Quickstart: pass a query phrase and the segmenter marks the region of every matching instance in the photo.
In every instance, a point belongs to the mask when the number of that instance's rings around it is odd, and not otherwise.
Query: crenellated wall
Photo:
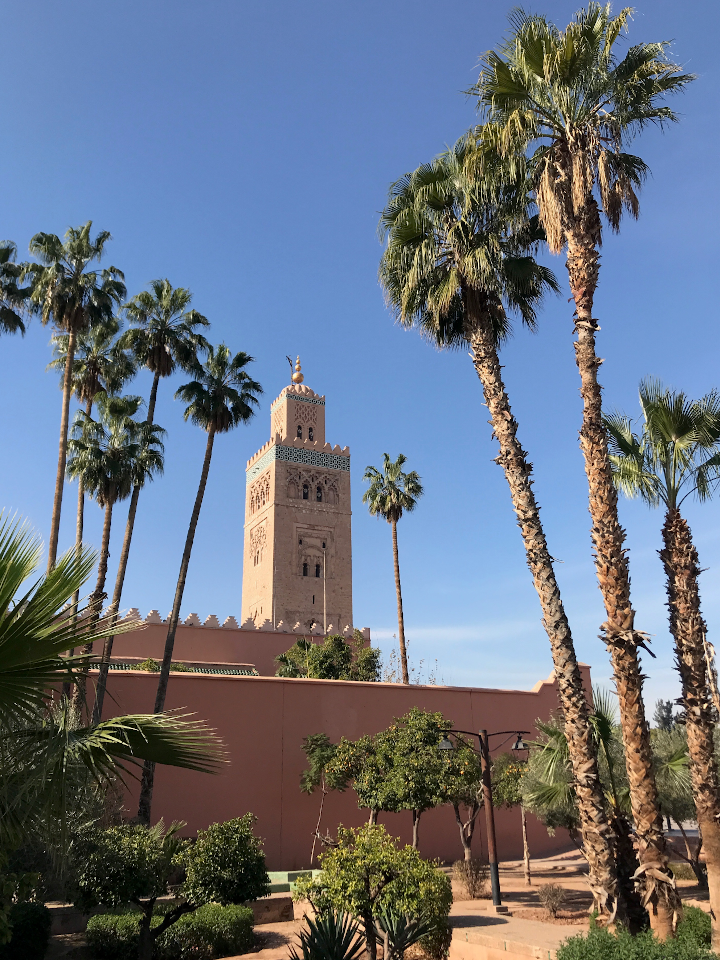
[[[229,616],[221,623],[220,618],[214,614],[207,616],[203,622],[196,613],[191,613],[177,627],[173,660],[181,662],[203,662],[213,664],[252,664],[261,676],[274,676],[276,671],[275,657],[289,649],[300,635],[322,637],[322,630],[319,626],[312,631],[294,631],[280,622],[275,628],[268,620],[257,628],[251,619],[239,626],[235,617]],[[116,636],[113,647],[113,659],[142,658],[162,659],[167,631],[168,618],[163,619],[157,610],[151,610],[142,620],[138,609],[132,608],[123,620],[124,625],[137,620],[138,629]],[[347,624],[340,630],[330,623],[328,633],[340,633],[347,637],[353,636],[353,628]],[[370,629],[365,627],[361,632],[366,642],[370,642]]]

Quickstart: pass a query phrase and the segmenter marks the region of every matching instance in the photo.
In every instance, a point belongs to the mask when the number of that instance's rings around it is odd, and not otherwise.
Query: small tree
[[[492,776],[493,804],[498,807],[503,806],[507,808],[520,806],[523,844],[524,871],[526,884],[531,886],[530,854],[527,833],[526,809],[523,801],[521,789],[521,782],[523,775],[527,768],[527,761],[520,761],[508,753],[503,753],[494,759],[492,766]]]
[[[670,731],[675,727],[677,720],[673,712],[673,701],[660,699],[656,701],[653,719],[657,729],[665,731]]]
[[[278,665],[276,675],[281,677],[365,681],[375,682],[379,680],[381,664],[380,649],[366,646],[361,633],[356,630],[353,639],[348,641],[341,635],[330,635],[321,643],[315,643],[307,638],[300,638],[289,650],[275,658]]]
[[[448,878],[438,870],[436,864],[422,859],[416,850],[407,846],[399,848],[382,826],[368,825],[352,830],[339,828],[337,842],[331,849],[321,855],[322,871],[319,879],[297,882],[295,893],[296,899],[308,898],[320,913],[333,909],[347,912],[361,920],[364,927],[368,960],[377,960],[376,920],[385,913],[432,921],[434,932],[421,942],[430,955],[443,956],[449,945],[449,930],[447,919],[452,901],[451,887]]]
[[[152,960],[157,938],[185,914],[192,912],[205,903],[239,903],[269,894],[269,883],[260,841],[251,833],[255,817],[247,813],[244,817],[211,826],[207,831],[201,831],[194,846],[177,836],[182,824],[174,823],[166,831],[162,820],[152,827],[126,825],[103,830],[91,826],[79,835],[74,852],[77,888],[74,898],[75,905],[85,913],[98,906],[119,907],[134,903],[141,911],[137,960]],[[157,898],[167,894],[170,876],[180,867],[185,867],[187,875],[181,893],[182,901],[170,909],[156,926],[152,922]]]
[[[315,854],[316,841],[320,836],[320,828],[325,798],[331,790],[336,789],[343,791],[347,785],[347,778],[334,774],[328,775],[328,767],[335,757],[337,750],[336,745],[332,744],[326,734],[316,734],[306,737],[303,741],[303,749],[308,761],[308,768],[301,773],[300,788],[303,793],[311,794],[320,788],[321,796],[320,807],[311,850],[310,867],[313,863]]]
[[[452,805],[459,830],[465,861],[469,862],[472,858],[472,842],[479,812],[483,806],[480,757],[475,749],[461,738],[457,736],[453,750],[445,751],[443,773],[442,792],[444,801]]]

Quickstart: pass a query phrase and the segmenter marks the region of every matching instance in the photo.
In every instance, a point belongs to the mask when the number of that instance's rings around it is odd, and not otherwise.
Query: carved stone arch
[[[337,488],[335,484],[330,484],[327,491],[327,503],[330,505],[338,505],[339,501],[339,494]]]

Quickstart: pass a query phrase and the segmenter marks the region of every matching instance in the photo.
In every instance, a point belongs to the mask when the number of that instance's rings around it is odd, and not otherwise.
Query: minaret
[[[271,439],[248,462],[246,473],[246,512],[242,602],[242,619],[246,624],[251,618],[257,627],[281,624],[280,630],[302,632],[332,627],[332,632],[339,633],[352,626],[352,574],[350,486],[350,450],[325,443],[325,398],[305,385],[299,356],[290,383],[271,405]]]

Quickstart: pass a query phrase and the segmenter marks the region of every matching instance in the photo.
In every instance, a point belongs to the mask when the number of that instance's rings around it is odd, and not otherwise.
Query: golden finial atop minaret
[[[300,359],[298,355],[295,366],[295,371],[292,375],[292,382],[295,384],[301,384],[304,379],[301,369]]]

